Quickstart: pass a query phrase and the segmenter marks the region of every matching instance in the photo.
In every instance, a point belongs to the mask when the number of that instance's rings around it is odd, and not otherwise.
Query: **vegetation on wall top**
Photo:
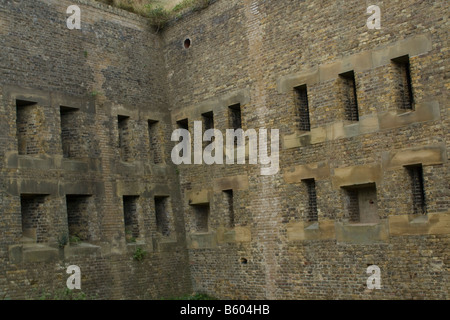
[[[212,0],[183,0],[170,9],[164,7],[164,3],[163,0],[95,0],[112,6],[135,13],[148,18],[151,26],[155,29],[156,33],[161,30],[172,20],[181,18],[185,14],[190,12],[202,10],[211,4]]]

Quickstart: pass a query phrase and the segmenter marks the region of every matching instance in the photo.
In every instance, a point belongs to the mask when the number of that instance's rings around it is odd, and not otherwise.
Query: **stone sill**
[[[16,152],[10,152],[6,154],[7,168],[43,170],[57,170],[59,169],[67,171],[73,171],[83,173],[90,171],[98,171],[100,166],[99,160],[96,158],[65,158],[61,155],[49,155],[45,154],[29,155],[20,155]]]
[[[126,243],[126,252],[129,253],[133,253],[135,252],[137,248],[141,247],[145,249],[148,253],[152,253],[154,250],[154,245],[152,241],[150,241],[138,240],[138,241],[130,243]]]
[[[335,225],[336,233],[336,237],[337,243],[346,244],[362,244],[385,243],[389,243],[389,224],[387,220],[382,220],[378,223],[346,223],[336,222]]]
[[[407,126],[411,124],[437,120],[440,120],[440,109],[438,101],[425,101],[416,105],[416,110],[405,112],[399,114],[397,110],[379,113],[370,114],[362,116],[358,122],[337,121],[320,127],[312,128],[310,132],[298,131],[291,135],[285,135],[283,138],[283,149],[285,150],[317,144],[346,138],[350,138],[365,134],[380,132],[380,131]]]
[[[9,258],[11,262],[15,264],[22,263],[48,262],[52,262],[60,260],[60,253],[59,249],[51,247],[47,245],[43,244],[35,244],[28,244],[14,245],[9,247]]]
[[[390,235],[394,236],[413,235],[431,235],[450,234],[450,211],[446,212],[438,213],[430,213],[427,215],[409,215],[389,216],[389,225]]]
[[[65,246],[64,251],[64,258],[80,257],[81,256],[86,257],[84,256],[99,255],[101,254],[101,247],[87,243],[81,243],[76,245],[71,245]]]
[[[217,231],[213,231],[205,233],[192,233],[187,236],[187,243],[188,249],[213,249],[218,248],[218,245],[226,243],[247,243],[251,242],[251,229],[248,227],[239,227],[231,228],[219,227]]]
[[[187,240],[186,238],[188,250],[189,249],[208,249],[217,248],[217,236],[215,232],[210,232],[206,233],[194,233],[187,235]]]
[[[238,226],[231,229],[222,227],[218,228],[217,233],[217,239],[219,243],[246,243],[251,242],[252,237],[251,234],[251,229],[248,227],[244,227]]]
[[[317,222],[296,222],[288,224],[287,231],[288,241],[296,241],[319,240],[331,240],[335,239],[335,229],[333,220],[324,220]]]
[[[46,262],[52,262],[75,257],[96,255],[101,254],[101,247],[87,243],[83,243],[76,245],[66,245],[63,249],[54,247],[47,244],[28,243],[24,243],[19,245],[13,245],[9,247],[9,258],[12,263],[23,263]]]
[[[176,236],[173,235],[169,236],[163,236],[162,234],[158,234],[154,239],[153,237],[153,247],[155,251],[162,252],[173,252],[177,246],[178,242]]]
[[[132,247],[146,245],[146,242],[143,240],[138,240],[134,242],[126,242],[127,247]]]
[[[145,162],[138,160],[131,162],[127,162],[120,160],[122,161],[116,162],[114,166],[116,171],[120,173],[122,176],[127,175],[135,176],[148,175],[152,175],[160,177],[166,176],[171,173],[167,170],[169,170],[169,166],[165,163],[158,164],[154,164],[149,162]]]

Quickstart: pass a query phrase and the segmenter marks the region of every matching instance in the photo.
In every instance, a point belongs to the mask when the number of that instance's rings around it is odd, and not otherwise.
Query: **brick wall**
[[[338,298],[343,299],[448,299],[448,266],[450,179],[448,162],[449,122],[445,88],[449,23],[443,18],[447,7],[445,1],[378,1],[382,14],[382,30],[369,30],[366,26],[368,4],[359,1],[315,3],[294,1],[214,1],[207,9],[187,15],[157,35],[150,32],[142,18],[86,0],[76,1],[82,9],[82,31],[66,29],[65,22],[68,0],[49,5],[47,1],[4,2],[0,7],[1,76],[0,81],[0,231],[0,297],[20,298],[35,295],[36,290],[50,291],[65,285],[65,269],[70,263],[81,266],[83,290],[100,298],[161,298],[198,290],[221,298],[266,299]],[[195,121],[204,121],[203,115],[213,113],[213,127],[223,132],[236,125],[229,107],[240,105],[242,129],[280,129],[280,171],[272,176],[261,176],[261,165],[181,165],[175,169],[171,162],[171,132],[186,118],[192,135]],[[69,232],[65,196],[92,196],[92,216],[88,224],[91,239],[77,245],[65,244],[62,237]],[[23,241],[21,195],[45,195],[45,215],[50,219],[36,256],[36,244]],[[376,222],[362,223],[350,215],[348,191],[370,187],[370,196],[352,201],[361,209],[369,205],[363,201],[376,201]],[[422,164],[427,216],[414,214],[411,180],[407,167]],[[135,215],[140,237],[127,242],[122,196],[138,196]],[[295,88],[307,86],[310,131],[299,128],[299,111]],[[304,180],[315,180],[318,221],[308,221],[308,193]],[[381,268],[382,290],[366,290],[367,266],[375,264]],[[156,217],[155,197],[167,199],[169,234],[165,231],[166,218]],[[78,109],[77,126],[68,118],[61,119],[61,107]],[[357,98],[358,117],[347,117],[345,102]],[[405,109],[405,91],[409,80],[413,94],[413,110]],[[142,262],[132,260],[138,246],[149,252]],[[231,204],[223,192],[233,190],[233,225],[230,215]],[[410,80],[404,71],[404,56],[409,55]],[[352,71],[354,77],[346,87],[342,76]],[[73,157],[67,157],[67,144],[76,146]],[[28,140],[33,154],[25,155],[24,142]],[[17,105],[17,101],[32,101],[32,106]],[[18,140],[18,126],[27,138]],[[126,125],[119,126],[118,118],[126,119]],[[18,116],[17,109],[32,111]],[[183,43],[189,38],[192,44],[187,49]]]
[[[319,3],[288,1],[249,1],[218,1],[200,13],[190,15],[172,25],[164,34],[173,126],[177,120],[188,118],[191,129],[194,121],[202,121],[201,113],[214,110],[214,128],[223,131],[229,127],[228,106],[241,103],[243,129],[281,129],[280,173],[270,177],[260,176],[260,166],[180,166],[180,183],[186,220],[192,217],[192,209],[188,202],[196,192],[209,192],[210,213],[208,235],[195,233],[191,227],[187,228],[193,288],[224,298],[272,298],[279,299],[324,298],[366,299],[379,298],[448,298],[449,283],[443,280],[448,274],[448,201],[450,193],[447,181],[449,175],[447,149],[449,137],[444,89],[448,27],[443,19],[444,2],[423,3],[419,1],[376,2],[382,9],[382,30],[369,30],[366,26],[368,3],[355,1],[344,3],[329,1]],[[369,184],[376,191],[377,223],[352,223],[348,207],[350,187],[364,188]],[[424,164],[424,187],[429,211],[426,222],[419,226],[420,217],[414,215],[410,179],[405,165]],[[217,182],[241,175],[247,176],[248,186],[235,193],[235,228],[228,227],[221,191],[234,188]],[[402,111],[405,77],[396,59],[409,54],[415,111],[410,113]],[[307,85],[311,133],[299,128],[298,100],[293,88]],[[353,71],[359,117],[346,117],[345,100],[355,99],[355,91],[343,96],[343,74]],[[318,225],[308,221],[308,195],[302,180],[313,178],[316,182]],[[382,270],[383,290],[366,290],[367,266],[377,264]],[[435,147],[439,149],[436,163],[424,154]],[[415,42],[418,36],[427,39],[424,47]],[[191,46],[187,50],[182,45],[185,38],[191,39]]]
[[[53,294],[64,287],[68,276],[65,271],[69,265],[79,265],[82,275],[82,289],[90,298],[109,299],[155,298],[179,296],[191,291],[182,212],[177,205],[167,205],[171,210],[171,236],[163,238],[157,231],[154,203],[154,195],[170,195],[170,201],[180,201],[175,167],[160,160],[170,156],[170,148],[160,147],[158,153],[150,151],[150,144],[170,142],[171,124],[167,107],[164,61],[161,54],[162,40],[148,30],[145,19],[92,1],[23,1],[19,3],[8,1],[0,5],[1,36],[0,89],[0,133],[1,137],[0,166],[1,175],[0,198],[0,298],[37,298],[46,293]],[[127,241],[122,196],[136,196],[136,213],[132,221],[137,227],[134,242]],[[67,6],[76,4],[81,8],[82,30],[70,30],[66,28]],[[119,116],[127,116],[126,148],[119,148]],[[148,120],[158,120],[157,134],[149,138]],[[138,247],[147,253],[141,262],[132,258]]]

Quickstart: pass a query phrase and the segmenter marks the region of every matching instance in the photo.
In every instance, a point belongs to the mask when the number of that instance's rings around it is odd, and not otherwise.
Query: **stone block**
[[[366,245],[378,243],[389,243],[389,225],[388,220],[384,220],[379,223],[375,224],[356,224],[336,222],[335,225],[337,244],[345,244]]]
[[[450,234],[450,212],[444,212],[442,213],[431,213],[425,216],[404,215],[392,216],[389,217],[389,224],[390,234],[393,236],[418,235],[429,235]]]
[[[371,183],[375,183],[379,184],[382,179],[382,174],[381,165],[377,164],[366,164],[368,165],[355,166],[343,168],[338,168],[334,169],[334,175],[332,176],[333,186],[336,188],[347,186],[360,185]]]

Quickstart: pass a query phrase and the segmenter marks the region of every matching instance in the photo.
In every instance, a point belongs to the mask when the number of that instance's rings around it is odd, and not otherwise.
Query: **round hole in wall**
[[[241,258],[240,262],[242,263],[240,264],[247,264],[248,262],[249,261],[245,258]]]
[[[186,49],[190,48],[191,44],[191,41],[188,37],[186,40],[185,38],[184,44],[184,48]]]

